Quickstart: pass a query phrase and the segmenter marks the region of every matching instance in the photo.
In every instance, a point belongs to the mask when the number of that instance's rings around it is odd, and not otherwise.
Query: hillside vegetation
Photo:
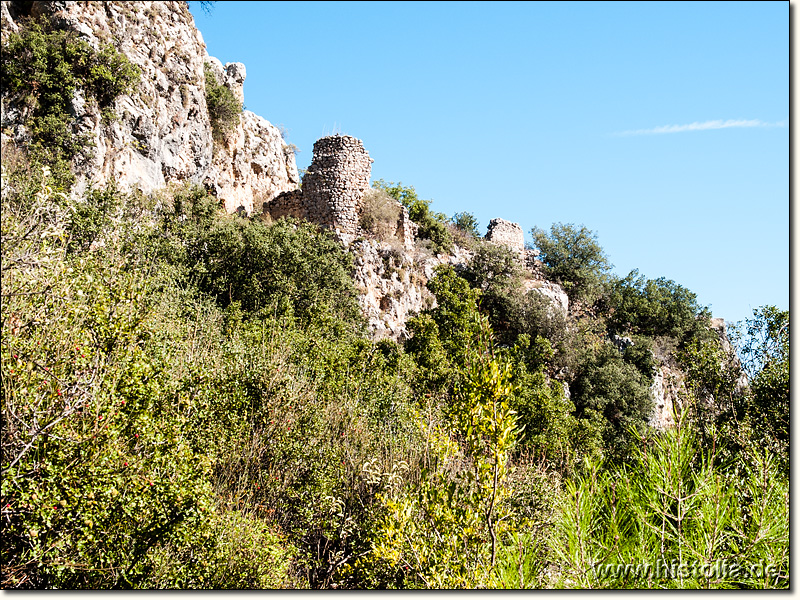
[[[584,226],[558,223],[532,232],[546,278],[567,290],[570,309],[564,312],[542,295],[510,250],[479,238],[475,217],[463,211],[448,219],[408,186],[377,180],[361,228],[368,233],[397,220],[400,201],[420,228],[415,252],[428,255],[468,247],[472,257],[464,267],[439,266],[426,285],[437,302],[409,319],[407,340],[372,340],[353,281],[353,257],[329,231],[306,221],[229,214],[201,187],[174,184],[154,194],[122,193],[112,184],[71,195],[70,165],[91,149],[73,136],[62,85],[85,89],[113,121],[112,100],[135,84],[139,73],[109,47],[93,50],[63,33],[34,29],[9,38],[15,52],[4,52],[2,80],[26,98],[29,145],[3,144],[1,253],[2,587],[11,588],[789,588],[789,313],[766,305],[730,331],[736,356],[691,291],[667,279],[616,275],[595,234]],[[653,386],[663,363],[685,378],[676,392],[674,427],[654,428]],[[206,89],[234,119],[242,106],[220,97],[219,83]]]
[[[45,168],[4,159],[2,210],[3,587],[109,588],[114,587],[786,587],[788,583],[788,314],[767,307],[756,312],[740,336],[752,384],[737,392],[736,378],[691,293],[670,281],[602,276],[593,302],[576,315],[556,313],[535,294],[519,295],[519,271],[504,249],[476,241],[476,256],[463,274],[443,266],[428,284],[438,304],[411,320],[412,337],[404,343],[368,340],[349,277],[350,257],[326,232],[308,223],[282,219],[274,224],[221,213],[214,200],[198,189],[176,188],[153,197],[123,195],[111,188],[69,201]],[[659,433],[648,426],[654,343],[670,347],[691,378],[675,428]],[[713,578],[639,578],[598,572],[594,564],[722,560],[770,564],[774,572]],[[607,341],[607,330],[630,333],[637,343],[621,351]],[[553,242],[573,227],[551,232]],[[567,399],[558,373],[573,392]]]

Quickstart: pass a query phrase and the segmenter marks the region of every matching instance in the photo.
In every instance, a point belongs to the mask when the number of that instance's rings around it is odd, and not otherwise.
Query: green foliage
[[[349,257],[326,231],[287,219],[273,224],[223,214],[216,199],[197,186],[169,189],[152,198],[121,194],[111,185],[73,202],[47,169],[19,166],[12,149],[3,148],[0,385],[2,408],[2,583],[5,588],[95,588],[656,587],[788,587],[788,503],[789,315],[771,307],[760,309],[735,338],[750,371],[751,391],[742,395],[735,366],[710,333],[685,327],[653,307],[663,302],[692,307],[693,296],[671,283],[630,278],[619,305],[637,318],[632,346],[618,350],[608,343],[605,319],[564,315],[534,290],[522,297],[518,269],[506,250],[480,245],[462,278],[451,266],[440,266],[427,285],[438,304],[408,322],[412,337],[403,344],[366,339],[355,299]],[[679,352],[689,391],[677,428],[657,435],[647,429],[655,334],[685,336]],[[775,571],[667,577],[603,568],[602,563],[710,562],[771,564]],[[562,379],[571,383],[572,398],[566,397]]]
[[[156,236],[161,254],[184,271],[188,279],[212,296],[224,307],[235,303],[248,314],[263,310],[268,314],[290,314],[304,324],[327,314],[359,326],[362,320],[351,277],[352,259],[328,232],[304,221],[284,220],[268,225],[257,218],[252,219],[219,215],[216,201],[199,188],[182,189],[175,194],[171,209],[164,210],[164,232]]]
[[[434,277],[428,281],[427,287],[436,296],[437,306],[409,320],[408,327],[412,335],[406,343],[406,349],[418,362],[426,375],[422,380],[431,382],[433,389],[452,386],[451,372],[455,368],[463,367],[466,363],[468,349],[478,332],[476,328],[478,312],[477,302],[478,292],[470,288],[466,280],[457,275],[454,269],[448,265],[442,265],[436,268]]]
[[[570,389],[576,409],[576,415],[602,424],[602,433],[606,451],[613,460],[625,460],[636,438],[631,436],[631,431],[643,432],[653,410],[653,405],[649,390],[650,378],[639,370],[636,365],[626,361],[623,355],[609,344],[604,344],[592,352],[588,353]]]
[[[466,212],[457,212],[452,216],[451,221],[460,231],[475,239],[482,237],[479,230],[479,222],[472,213]]]
[[[521,331],[516,328],[522,295],[521,280],[521,271],[511,251],[504,246],[488,243],[481,243],[464,271],[464,277],[472,287],[481,291],[480,306],[489,316],[493,327],[505,342],[510,342],[513,337]]]
[[[234,96],[233,92],[222,83],[217,80],[210,65],[206,63],[204,68],[205,72],[205,91],[207,108],[212,127],[212,135],[215,142],[222,143],[227,135],[234,129],[239,122],[239,116],[243,108],[242,103]]]
[[[157,282],[138,269],[122,269],[104,254],[67,257],[67,212],[52,201],[53,191],[44,187],[31,204],[13,204],[4,193],[2,214],[3,264],[9,266],[2,280],[2,404],[5,424],[2,439],[3,471],[2,500],[5,522],[2,548],[4,587],[129,587],[143,584],[152,566],[152,551],[163,544],[178,543],[202,534],[203,516],[213,505],[208,479],[209,461],[189,448],[181,424],[181,414],[163,401],[169,383],[163,354],[143,350],[151,331],[149,320]]]
[[[732,328],[732,337],[742,360],[742,365],[749,379],[750,385],[749,391],[740,400],[737,407],[740,418],[747,420],[758,442],[770,446],[781,459],[781,464],[788,468],[788,455],[790,412],[790,326],[789,311],[782,311],[773,306],[766,306],[754,309],[752,317]]]
[[[75,119],[70,113],[75,95],[81,92],[86,99],[95,101],[100,109],[107,111],[116,98],[131,91],[140,76],[140,70],[110,45],[102,46],[97,52],[72,32],[51,29],[33,22],[16,33],[10,33],[3,49],[0,73],[4,98],[26,106],[26,124],[32,136],[29,150],[33,159],[51,167],[60,187],[65,188],[72,184],[73,177],[70,171],[70,162],[88,148],[88,139],[83,135],[77,135]]]
[[[521,334],[513,351],[514,376],[515,390],[511,405],[517,413],[517,420],[521,427],[519,438],[520,450],[539,460],[547,461],[548,465],[562,472],[568,472],[576,456],[599,454],[602,441],[586,420],[578,419],[574,416],[575,406],[564,394],[564,388],[561,382],[548,379],[544,368],[553,353],[547,340],[537,337],[532,343],[528,334]],[[534,371],[530,365],[539,365]]]
[[[714,448],[701,447],[688,422],[683,423],[653,439],[651,444],[635,449],[631,465],[604,472],[590,462],[586,475],[566,484],[565,493],[558,499],[558,515],[552,532],[559,587],[669,588],[788,588],[788,480],[780,474],[770,453],[750,453],[740,466],[718,465]]]
[[[686,371],[689,388],[695,399],[702,404],[713,405],[720,407],[731,404],[734,399],[739,371],[736,365],[730,362],[717,339],[693,339],[679,355],[680,362]]]
[[[513,533],[515,528],[505,503],[508,492],[505,482],[509,473],[509,460],[516,436],[516,416],[509,403],[512,391],[510,363],[496,356],[486,344],[490,329],[485,319],[480,326],[484,340],[473,352],[449,411],[451,427],[462,441],[463,460],[468,464],[452,473],[458,455],[441,430],[430,432],[429,439],[438,461],[437,470],[423,471],[422,480],[417,486],[383,495],[386,513],[375,535],[372,559],[382,562],[387,570],[396,569],[402,574],[401,584],[408,587],[445,588],[467,588],[493,586],[497,581],[495,570],[500,539]]]
[[[687,340],[702,330],[707,329],[710,316],[708,309],[697,304],[696,295],[673,281],[662,278],[651,280],[639,275],[637,270],[633,270],[625,278],[613,280],[609,286],[609,290],[603,302],[609,329],[614,332],[625,333],[629,332],[653,337],[658,336],[670,336],[680,341]]]
[[[437,252],[445,252],[450,250],[453,242],[451,233],[448,228],[446,215],[430,210],[431,200],[420,199],[413,187],[403,187],[402,183],[386,182],[382,180],[373,181],[373,188],[383,191],[401,203],[408,209],[410,219],[419,225],[418,236],[422,239],[430,239],[433,245],[433,249]]]
[[[120,208],[121,196],[112,184],[103,190],[90,189],[84,201],[76,204],[72,213],[68,230],[69,234],[69,242],[66,249],[72,253],[88,251],[94,243],[99,241],[101,234],[108,229],[112,219]]]
[[[4,273],[2,313],[3,427],[4,587],[246,587],[327,586],[351,577],[344,572],[352,555],[363,552],[377,489],[364,475],[365,463],[379,470],[400,462],[416,467],[422,445],[411,419],[408,379],[413,365],[394,342],[370,343],[318,306],[302,329],[291,320],[244,314],[236,300],[223,309],[158,256],[185,258],[186,254],[165,252],[226,222],[201,192],[179,189],[163,221],[151,224],[112,208],[126,203],[112,191],[92,192],[93,198],[73,207],[44,186],[34,197],[12,198],[4,184],[2,220]],[[319,252],[314,231],[284,224],[274,235],[304,235],[282,249],[291,254],[294,243]],[[284,277],[310,278],[302,269]],[[146,246],[132,253],[133,242]],[[90,240],[103,241],[92,250]]]
[[[612,266],[597,241],[597,236],[585,227],[576,228],[573,224],[556,223],[551,225],[550,233],[535,227],[531,231],[535,246],[540,250],[540,259],[544,264],[546,273],[549,279],[556,281],[563,286],[571,301],[578,300],[591,303],[597,298],[606,273]]]
[[[539,337],[547,339],[553,350],[551,369],[553,373],[560,371],[565,372],[574,372],[577,367],[582,341],[577,328],[565,312],[554,308],[549,299],[539,292],[531,289],[524,296],[516,299],[514,310],[511,314],[510,330],[522,334],[526,334],[532,339]]]

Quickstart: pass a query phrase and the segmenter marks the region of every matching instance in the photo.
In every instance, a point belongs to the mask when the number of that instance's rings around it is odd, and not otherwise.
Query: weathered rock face
[[[682,406],[681,398],[685,397],[685,374],[679,369],[667,364],[661,364],[657,369],[650,390],[653,401],[653,412],[649,424],[656,429],[662,430],[675,426],[675,412],[679,412]]]
[[[567,294],[560,285],[553,282],[540,280],[530,280],[522,282],[526,293],[531,290],[535,291],[548,299],[556,310],[560,310],[563,314],[567,315],[569,308],[569,302]]]
[[[249,214],[260,211],[265,202],[288,190],[294,190],[299,184],[300,180],[295,161],[294,152],[284,143],[279,130],[263,118],[249,111],[243,111],[240,122],[219,148],[215,148],[212,168],[203,181],[206,188],[218,197],[228,212],[243,210]]]
[[[675,412],[679,413],[683,406],[684,399],[688,397],[686,374],[675,360],[669,353],[657,348],[654,355],[659,363],[651,388],[651,392],[654,402],[654,412],[649,424],[658,429],[665,429],[675,425]],[[713,331],[717,334],[726,362],[724,366],[739,370],[740,366],[739,359],[728,338],[724,319],[714,317],[710,324]],[[741,372],[736,382],[736,393],[742,393],[748,384],[747,377]],[[714,410],[715,399],[711,397],[698,399],[705,403],[707,408]]]
[[[461,269],[470,259],[473,254],[456,246],[451,254],[432,257],[419,253],[405,251],[391,245],[373,240],[356,240],[349,249],[354,255],[355,267],[353,277],[359,293],[359,303],[368,321],[370,333],[374,339],[392,338],[399,341],[408,337],[406,322],[414,314],[437,305],[435,298],[426,286],[427,282],[433,275],[435,267],[442,264],[449,264]]]
[[[489,221],[488,230],[485,239],[493,243],[506,246],[515,253],[520,260],[524,260],[525,256],[524,239],[524,234],[520,224],[497,218]]]
[[[147,194],[172,182],[188,182],[204,184],[220,197],[230,212],[244,206],[248,212],[252,210],[254,196],[265,199],[296,187],[299,181],[292,151],[288,151],[277,129],[252,113],[243,114],[241,122],[222,150],[214,155],[210,121],[206,104],[204,63],[209,62],[225,76],[219,79],[241,99],[245,71],[240,63],[222,64],[207,55],[203,41],[184,2],[109,2],[41,1],[29,3],[2,0],[3,36],[18,29],[18,21],[28,15],[49,21],[58,28],[74,31],[95,49],[110,43],[141,70],[140,81],[131,95],[119,97],[112,107],[119,119],[104,124],[98,107],[76,94],[70,109],[76,120],[75,134],[88,134],[94,146],[91,158],[73,165],[76,177],[73,193],[80,196],[88,186],[115,180],[121,190],[140,189]],[[20,113],[9,98],[3,97],[2,127],[13,131],[17,142],[24,143],[26,136]]]

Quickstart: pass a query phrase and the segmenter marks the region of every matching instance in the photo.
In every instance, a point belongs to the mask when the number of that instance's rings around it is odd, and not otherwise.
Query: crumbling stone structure
[[[303,180],[302,189],[283,193],[264,205],[264,211],[275,219],[287,216],[302,218],[334,230],[342,241],[350,242],[357,236],[361,200],[369,186],[372,160],[360,140],[350,136],[336,135],[322,138],[314,144],[312,162]]]
[[[397,223],[397,228],[395,234],[402,242],[405,250],[411,250],[414,246],[414,241],[418,234],[419,226],[411,220],[407,208],[401,205],[400,208],[400,214]]]
[[[485,239],[490,242],[508,247],[511,251],[515,253],[522,262],[525,258],[524,237],[522,227],[517,223],[512,222],[497,218],[490,221]]]

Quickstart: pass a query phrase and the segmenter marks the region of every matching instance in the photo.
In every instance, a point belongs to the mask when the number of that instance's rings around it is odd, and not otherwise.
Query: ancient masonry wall
[[[522,262],[525,258],[524,235],[520,224],[497,218],[490,221],[485,239],[493,243],[506,246],[515,253]]]
[[[305,219],[336,231],[340,238],[348,242],[355,238],[358,233],[360,206],[364,194],[369,187],[372,160],[360,140],[350,136],[336,135],[319,139],[314,145],[312,162],[303,180],[302,189],[284,193],[264,204],[263,210],[275,219],[287,216]]]

